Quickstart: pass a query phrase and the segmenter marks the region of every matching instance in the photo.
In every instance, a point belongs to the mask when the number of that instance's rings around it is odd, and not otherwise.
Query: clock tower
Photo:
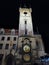
[[[19,28],[18,41],[17,39],[18,43],[17,41],[18,45],[18,56],[17,57],[19,58],[20,62],[18,63],[22,63],[24,65],[31,65],[31,64],[35,62],[33,61],[37,62],[36,61],[35,59],[40,58],[42,56],[46,55],[45,50],[44,52],[44,47],[41,35],[40,34],[36,35],[38,34],[34,34],[33,29],[33,25],[32,18],[31,14],[32,10],[31,8],[19,8],[20,17],[19,18]]]

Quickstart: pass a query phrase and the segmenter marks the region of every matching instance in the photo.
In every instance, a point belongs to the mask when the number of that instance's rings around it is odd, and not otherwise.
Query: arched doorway
[[[14,56],[12,54],[8,54],[5,58],[5,65],[13,65],[14,63]]]

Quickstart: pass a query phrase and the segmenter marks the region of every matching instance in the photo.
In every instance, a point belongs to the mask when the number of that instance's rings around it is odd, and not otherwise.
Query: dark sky
[[[48,0],[1,0],[0,3],[0,27],[3,28],[14,28],[18,29],[19,17],[19,9],[20,5],[22,7],[25,5],[27,5],[27,7],[32,7],[32,16],[34,28],[35,33],[36,31],[36,27],[38,26],[39,33],[41,34],[44,42],[45,48],[45,50],[48,54],[49,52],[49,4]]]

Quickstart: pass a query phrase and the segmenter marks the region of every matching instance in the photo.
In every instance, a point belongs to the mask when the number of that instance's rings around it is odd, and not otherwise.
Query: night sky
[[[5,0],[1,0],[0,3],[0,28],[13,28],[18,29],[19,21],[19,9],[20,5],[22,8],[25,4],[27,7],[31,7],[32,9],[32,17],[34,28],[34,32],[37,32],[37,26],[39,31],[39,32],[42,36],[45,48],[45,50],[48,54],[49,52],[49,4],[48,0],[7,0],[9,1]]]

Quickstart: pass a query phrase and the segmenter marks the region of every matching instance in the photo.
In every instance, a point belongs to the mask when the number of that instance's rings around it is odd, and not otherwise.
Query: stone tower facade
[[[33,30],[32,19],[31,15],[32,9],[30,8],[20,8],[19,10],[20,14],[19,21],[19,34],[20,36],[23,35],[27,35],[25,34],[30,35],[32,36],[33,34]]]

